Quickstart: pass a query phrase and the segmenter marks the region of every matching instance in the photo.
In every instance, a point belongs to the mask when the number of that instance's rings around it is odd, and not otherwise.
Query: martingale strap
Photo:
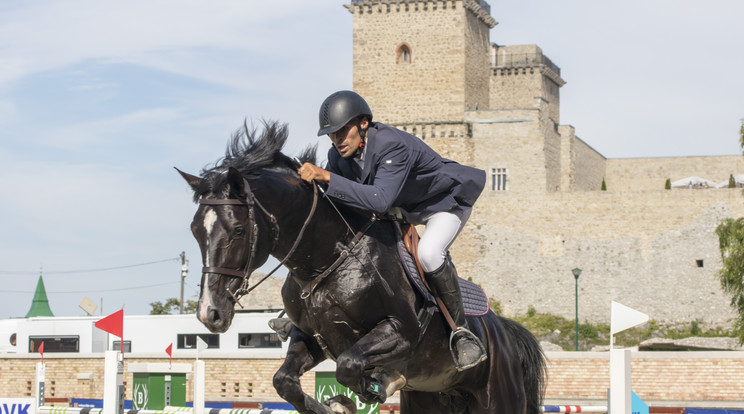
[[[344,262],[361,239],[366,232],[372,225],[375,221],[377,219],[373,216],[365,225],[362,229],[358,231],[346,249],[342,251],[338,258],[323,272],[314,278],[304,286],[301,295],[301,299],[306,300],[322,281]]]

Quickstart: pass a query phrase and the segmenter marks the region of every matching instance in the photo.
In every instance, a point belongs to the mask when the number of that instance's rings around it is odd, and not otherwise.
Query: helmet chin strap
[[[361,124],[361,119],[357,119],[357,124],[358,132],[360,136],[361,140],[358,148],[357,148],[352,156],[352,158],[361,157],[361,152],[364,148],[366,144],[366,131],[362,129]]]

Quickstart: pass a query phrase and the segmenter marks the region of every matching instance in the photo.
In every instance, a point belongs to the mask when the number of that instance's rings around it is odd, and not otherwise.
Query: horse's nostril
[[[210,322],[214,324],[215,323],[219,322],[221,318],[219,313],[219,311],[213,308],[208,310],[208,318]]]

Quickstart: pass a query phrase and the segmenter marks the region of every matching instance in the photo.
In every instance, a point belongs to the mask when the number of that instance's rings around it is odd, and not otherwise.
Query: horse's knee
[[[344,352],[337,358],[336,377],[338,382],[353,389],[357,388],[356,386],[360,381],[365,368],[363,359],[361,353],[356,347],[353,346]]]
[[[279,395],[286,395],[288,388],[295,382],[291,375],[287,371],[280,369],[273,375],[273,385],[275,389]]]

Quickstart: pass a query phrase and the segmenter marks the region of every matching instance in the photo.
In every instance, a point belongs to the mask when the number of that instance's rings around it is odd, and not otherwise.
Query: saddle
[[[423,276],[424,274],[417,255],[419,236],[415,226],[409,223],[404,222],[400,222],[398,226],[394,226],[398,245],[398,252],[404,269],[409,280],[414,288],[425,300],[428,303],[436,304],[436,301]],[[467,280],[463,279],[458,275],[457,279],[460,287],[465,314],[471,316],[483,316],[489,312],[488,298],[482,289],[474,283]],[[451,259],[448,254],[447,260],[452,263]],[[435,311],[439,311],[438,306]],[[454,273],[457,274],[456,268]]]

